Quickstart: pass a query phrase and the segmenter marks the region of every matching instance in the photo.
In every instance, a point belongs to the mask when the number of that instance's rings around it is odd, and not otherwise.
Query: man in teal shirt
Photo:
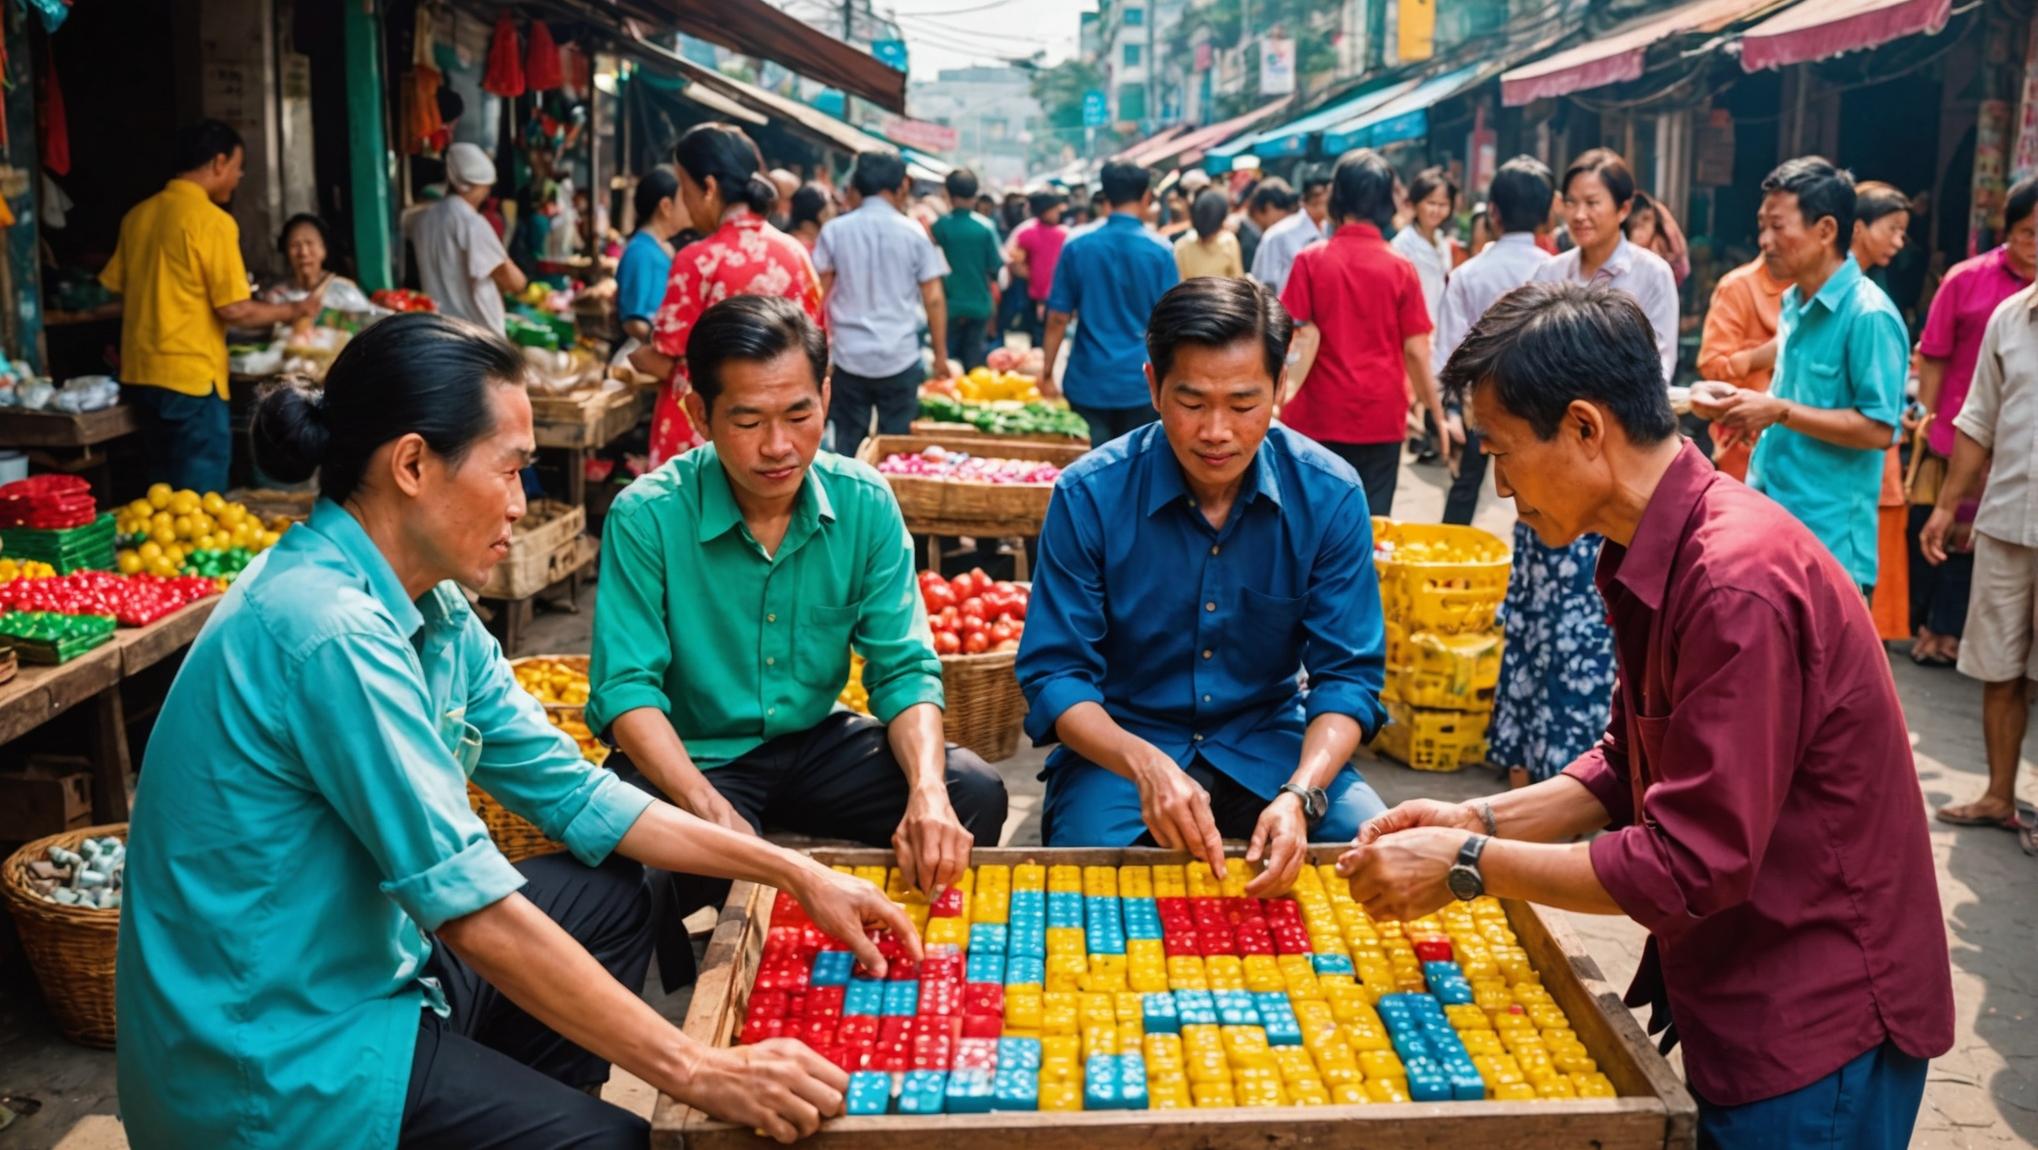
[[[587,724],[618,747],[617,770],[700,816],[734,830],[757,834],[767,822],[804,834],[894,846],[907,884],[932,896],[959,878],[973,845],[996,845],[1008,806],[1002,778],[975,754],[943,743],[941,671],[915,578],[912,545],[896,500],[874,468],[819,449],[828,403],[826,340],[797,307],[774,297],[741,296],[710,307],[688,338],[689,414],[712,441],[639,479],[617,498],[604,525],[602,589],[595,618]],[[693,957],[679,920],[717,898],[719,885],[681,877],[662,885],[656,932],[667,986],[687,978]],[[835,703],[848,677],[852,647],[862,656],[872,719],[839,710]]]
[[[1776,372],[1768,394],[1717,383],[1700,385],[1691,396],[1696,413],[1744,433],[1769,430],[1758,443],[1749,468],[1749,485],[1776,500],[1814,532],[1868,596],[1877,580],[1878,502],[1887,453],[1900,421],[1908,369],[1908,339],[1900,313],[1882,290],[1865,277],[1849,252],[1855,199],[1852,177],[1821,157],[1799,157],[1780,166],[1764,181],[1759,240],[1770,273],[1792,283],[1782,302]]]
[[[645,1145],[644,1120],[589,1095],[615,1063],[721,1117],[789,1139],[837,1108],[847,1077],[795,1042],[760,1051],[708,1048],[684,1036],[638,997],[650,951],[642,864],[763,880],[791,891],[827,932],[883,963],[865,928],[912,929],[876,891],[785,850],[702,823],[592,767],[522,688],[454,583],[484,580],[526,506],[518,476],[534,448],[522,357],[502,338],[436,315],[396,316],[359,335],[333,366],[323,390],[293,385],[265,397],[254,426],[263,468],[291,481],[318,469],[322,495],[310,518],[240,577],[196,640],[166,699],[143,767],[130,834],[118,953],[119,1095],[127,1137],[135,1147],[377,1147],[478,1144],[504,1147]],[[511,865],[467,802],[470,781],[569,850]]]
[[[1004,262],[996,232],[990,221],[974,210],[979,188],[978,179],[970,169],[958,168],[945,178],[951,211],[933,224],[930,234],[947,259],[950,271],[943,284],[947,302],[947,348],[963,371],[986,365],[990,318],[994,313],[993,289]]]

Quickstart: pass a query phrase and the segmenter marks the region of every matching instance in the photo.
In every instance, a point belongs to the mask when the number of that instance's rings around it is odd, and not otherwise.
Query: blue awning
[[[1301,154],[1307,150],[1309,137],[1328,126],[1349,120],[1377,106],[1406,93],[1417,86],[1417,80],[1406,80],[1378,89],[1358,94],[1265,131],[1233,141],[1210,151],[1211,157],[1229,157],[1248,151],[1260,156],[1275,157]]]
[[[1428,135],[1427,112],[1430,107],[1480,82],[1492,69],[1487,65],[1474,65],[1428,79],[1398,96],[1324,128],[1323,148],[1326,153],[1339,153],[1355,147],[1377,147]]]

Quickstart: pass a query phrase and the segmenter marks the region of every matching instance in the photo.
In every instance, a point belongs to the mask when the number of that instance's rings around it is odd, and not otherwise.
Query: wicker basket
[[[886,475],[910,531],[918,534],[998,537],[1038,535],[1054,488],[1043,484],[996,484],[902,475]],[[889,455],[918,452],[930,446],[942,446],[992,457],[1043,461],[1064,468],[1087,452],[1087,446],[1014,440],[964,441],[941,436],[881,435],[865,440],[856,457],[874,467]]]
[[[513,863],[532,857],[564,851],[563,845],[545,836],[533,823],[510,811],[485,792],[470,783],[468,787],[470,806],[481,819],[501,852]],[[584,655],[534,655],[511,660],[513,670],[528,663],[540,661],[561,663],[576,668],[583,676],[587,673],[589,657]],[[565,704],[542,704],[552,722],[583,720],[583,707]]]
[[[85,839],[112,835],[126,839],[128,824],[118,823],[77,829],[31,841],[0,864],[0,888],[45,999],[65,1036],[82,1045],[112,1049],[116,1038],[115,962],[120,911],[116,908],[88,908],[49,902],[31,891],[27,881],[29,862],[45,858],[49,847],[60,846],[75,851]]]
[[[947,655],[941,657],[946,708],[944,716],[945,739],[978,754],[988,762],[998,762],[1012,757],[1017,751],[1020,732],[1027,707],[1015,674],[1016,652],[1006,651],[969,655]]]

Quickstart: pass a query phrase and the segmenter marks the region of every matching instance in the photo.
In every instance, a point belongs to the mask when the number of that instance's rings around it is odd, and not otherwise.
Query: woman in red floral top
[[[679,402],[689,387],[683,351],[694,323],[706,308],[733,295],[774,295],[798,302],[817,324],[824,323],[822,290],[808,254],[799,242],[765,222],[777,194],[754,143],[739,129],[724,123],[706,123],[689,130],[676,147],[682,201],[695,227],[706,236],[675,254],[665,300],[654,320],[651,344],[632,354],[631,362],[639,371],[666,379],[654,412],[649,457],[653,467],[704,442]]]

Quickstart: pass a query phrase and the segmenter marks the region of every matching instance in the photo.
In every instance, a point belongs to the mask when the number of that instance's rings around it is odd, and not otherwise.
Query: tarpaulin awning
[[[1211,155],[1227,156],[1248,150],[1259,156],[1278,156],[1299,154],[1306,150],[1309,137],[1331,125],[1348,120],[1404,94],[1416,87],[1420,81],[1409,79],[1355,95],[1262,132],[1211,149]]]
[[[1202,158],[1202,152],[1256,126],[1290,104],[1290,97],[1281,97],[1239,116],[1185,133],[1168,142],[1164,149],[1148,157],[1153,162],[1179,155],[1183,164],[1191,164]]]
[[[742,53],[772,60],[802,75],[840,89],[898,114],[905,112],[907,76],[869,54],[815,28],[761,0],[636,0],[632,7],[655,11],[653,19],[687,34]]]
[[[1716,32],[1775,4],[1777,0],[1687,0],[1671,9],[1626,23],[1603,36],[1505,72],[1501,77],[1502,99],[1506,106],[1519,106],[1537,100],[1637,79],[1643,74],[1647,49],[1668,38],[1694,32]]]
[[[1871,48],[1909,35],[1938,33],[1950,17],[1950,0],[1808,0],[1762,21],[1741,35],[1741,66],[1749,72],[1818,60],[1849,51]]]
[[[1428,108],[1489,77],[1495,69],[1487,65],[1474,65],[1426,80],[1407,93],[1351,119],[1325,128],[1322,146],[1327,154],[1358,147],[1375,147],[1428,135]]]
[[[757,110],[828,145],[838,147],[854,155],[865,152],[895,150],[886,142],[807,104],[722,74],[639,38],[634,45],[639,54],[649,53],[660,63],[699,85],[716,91],[740,104]]]
[[[1130,146],[1113,155],[1110,159],[1136,164],[1146,164],[1152,159],[1169,153],[1157,150],[1166,148],[1170,142],[1188,131],[1188,125],[1176,125]]]
[[[673,55],[633,40],[619,40],[617,47],[645,65],[644,75],[663,74],[654,86],[691,101],[727,121],[754,126],[769,123],[769,117],[733,98],[692,79],[672,63]]]

